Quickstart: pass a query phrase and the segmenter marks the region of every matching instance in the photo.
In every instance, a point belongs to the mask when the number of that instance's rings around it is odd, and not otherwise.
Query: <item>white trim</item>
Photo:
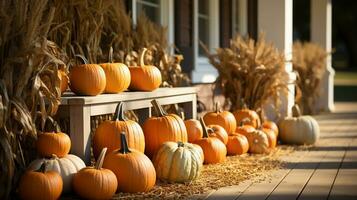
[[[294,76],[292,70],[292,65],[291,61],[292,55],[293,22],[293,0],[258,0],[258,32],[264,32],[268,43],[271,42],[282,52],[284,53],[285,59],[285,68],[286,72],[290,75],[286,81],[289,91],[286,95],[282,95],[279,97],[281,101],[280,112],[282,118],[286,116],[291,116],[291,109],[295,102],[295,88],[294,84],[292,84]],[[269,112],[264,112],[269,116]]]
[[[247,0],[239,0],[239,31],[240,35],[244,36],[248,34],[248,4]]]
[[[132,10],[132,19],[133,25],[135,25],[136,27],[137,21],[137,0],[132,0],[131,4]]]
[[[232,3],[232,34],[233,38],[236,34],[240,34],[242,36],[246,36],[248,33],[248,15],[247,8],[248,10],[247,4],[248,6],[247,0],[233,0]],[[238,20],[238,32],[235,28],[236,28],[237,21]],[[237,20],[236,15],[236,14],[238,11],[238,18]],[[238,7],[237,5],[238,3]]]
[[[167,27],[167,36],[168,44],[174,44],[174,37],[175,39],[174,32],[174,0],[161,0],[160,4],[161,4],[160,12],[161,24],[162,25]],[[171,49],[173,50],[172,47]]]
[[[198,19],[198,0],[194,0],[193,11],[193,15],[194,21],[193,19],[194,28],[193,26],[194,48],[194,64],[195,68],[192,72],[191,77],[193,83],[205,83],[214,82],[218,74],[216,69],[211,65],[206,57],[198,55],[199,48]],[[209,6],[209,50],[211,51],[219,47],[219,0],[208,0]]]
[[[311,14],[310,32],[311,36],[311,41],[316,43],[320,45],[326,52],[331,52],[332,38],[332,4],[331,0],[315,0],[310,2],[311,8],[310,12]],[[335,72],[332,66],[331,59],[331,55],[329,54],[326,59],[325,67],[326,71],[321,82],[320,95],[316,103],[315,107],[316,111],[329,111],[329,112],[334,110],[334,78]]]

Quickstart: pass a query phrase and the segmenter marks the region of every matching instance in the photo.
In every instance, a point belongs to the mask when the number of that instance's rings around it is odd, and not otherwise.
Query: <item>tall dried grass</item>
[[[275,106],[277,112],[280,102],[278,96],[287,91],[286,85],[287,81],[287,74],[285,71],[283,54],[276,49],[273,45],[266,42],[263,35],[260,35],[257,41],[249,38],[242,38],[240,35],[231,40],[230,47],[226,48],[218,48],[215,54],[211,54],[207,51],[210,62],[218,71],[219,75],[215,83],[217,88],[221,89],[225,98],[225,104],[229,106],[231,110],[242,109],[241,100],[251,109],[260,110],[268,101],[272,100]]]
[[[0,33],[0,104],[0,159],[1,163],[0,168],[0,199],[5,199],[9,198],[11,187],[17,183],[19,176],[26,166],[28,162],[34,158],[34,141],[37,136],[36,121],[43,125],[47,117],[56,113],[59,102],[60,92],[60,81],[57,72],[58,68],[66,68],[65,57],[53,42],[47,40],[46,37],[51,25],[51,21],[54,16],[54,7],[47,7],[47,0],[16,0],[12,1],[2,0],[0,3],[0,27],[3,29]]]
[[[326,57],[330,54],[317,44],[311,43],[303,43],[298,41],[293,43],[293,69],[298,72],[298,77],[296,82],[298,95],[297,94],[296,102],[298,103],[304,114],[316,114],[315,104],[320,95],[320,84],[326,69],[325,67]]]
[[[113,47],[113,57],[114,61],[124,62],[128,65],[137,65],[138,61],[138,54],[144,47],[149,49],[150,55],[146,57],[147,64],[155,65],[161,70],[163,77],[163,86],[183,86],[189,84],[188,76],[181,71],[179,55],[171,55],[166,37],[166,28],[156,24],[149,20],[145,15],[141,15],[137,21],[137,25],[133,27],[133,21],[130,16],[126,11],[122,0],[83,0],[79,1],[61,0],[53,0],[49,4],[57,9],[54,12],[53,24],[49,33],[49,39],[54,41],[59,44],[73,61],[75,54],[82,54],[92,63],[108,62],[108,57],[109,49]]]

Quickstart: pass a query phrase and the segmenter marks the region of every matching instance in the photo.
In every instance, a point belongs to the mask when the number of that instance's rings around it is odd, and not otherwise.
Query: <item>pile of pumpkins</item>
[[[206,113],[200,120],[193,119],[183,120],[184,116],[166,113],[157,100],[152,100],[152,104],[156,115],[147,119],[142,127],[134,121],[124,118],[124,103],[119,103],[115,111],[113,119],[101,123],[96,130],[93,140],[93,152],[97,161],[94,167],[86,167],[81,159],[73,155],[68,154],[70,149],[71,143],[68,135],[57,130],[40,134],[37,143],[38,154],[43,158],[35,160],[30,164],[29,169],[21,178],[19,186],[19,194],[22,199],[58,199],[62,192],[67,193],[73,190],[82,198],[93,199],[110,199],[117,191],[130,193],[139,192],[147,192],[153,188],[157,179],[171,183],[180,183],[192,181],[200,175],[203,164],[210,164],[224,162],[227,155],[239,155],[247,153],[266,153],[276,147],[278,134],[283,141],[296,144],[306,144],[314,143],[318,137],[318,125],[312,117],[306,116],[299,116],[298,106],[293,107],[294,117],[284,119],[280,125],[280,134],[277,126],[274,122],[265,120],[261,125],[260,119],[256,112],[245,107],[232,113],[227,111],[220,111],[217,103],[215,111]],[[303,133],[298,131],[303,129]]]
[[[150,65],[145,65],[145,56],[147,52],[147,48],[143,48],[139,56],[139,66],[131,66],[129,67],[122,63],[113,63],[112,55],[114,50],[110,47],[108,63],[94,64],[89,64],[87,59],[80,55],[75,55],[83,60],[83,64],[77,65],[72,67],[68,77],[64,70],[59,70],[58,74],[60,78],[60,83],[61,93],[65,92],[69,86],[72,92],[78,95],[84,95],[95,96],[104,93],[119,93],[128,89],[142,91],[152,91],[158,88],[162,81],[161,72],[157,67]]]

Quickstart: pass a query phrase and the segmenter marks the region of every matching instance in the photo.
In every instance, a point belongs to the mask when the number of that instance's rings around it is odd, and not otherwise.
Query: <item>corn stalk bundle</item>
[[[36,123],[43,127],[47,117],[55,114],[59,105],[60,91],[60,81],[58,73],[58,68],[66,68],[66,57],[54,43],[46,39],[47,34],[50,29],[51,21],[54,16],[54,8],[47,6],[47,0],[12,0],[14,1],[0,0],[0,26],[2,30],[0,33],[0,148],[0,199],[8,199],[13,185],[15,186],[21,173],[25,168],[28,162],[34,158],[34,142],[37,137],[37,132]]]
[[[293,69],[298,73],[298,77],[296,83],[298,94],[296,100],[302,109],[304,114],[314,114],[314,109],[316,102],[320,95],[320,84],[326,69],[325,67],[326,57],[330,54],[317,44],[312,43],[308,43],[294,42],[293,47]]]
[[[117,62],[123,62],[130,66],[138,64],[138,55],[143,48],[148,48],[151,54],[147,56],[146,63],[157,66],[161,70],[163,77],[163,86],[182,86],[190,84],[187,74],[182,73],[180,63],[183,57],[179,55],[172,55],[166,38],[166,28],[151,22],[144,14],[139,17],[135,26],[130,16],[126,11],[122,0],[82,0],[78,1],[64,0],[53,0],[49,4],[57,9],[54,12],[53,24],[49,33],[49,39],[57,43],[67,54],[73,62],[75,53],[83,55],[92,63],[108,62],[108,56],[110,48],[113,48],[113,59]]]
[[[251,109],[260,110],[270,99],[273,103],[277,112],[278,108],[280,102],[278,96],[287,91],[287,75],[284,68],[284,56],[271,44],[266,43],[264,36],[260,35],[257,41],[249,38],[244,39],[240,36],[236,36],[231,42],[229,48],[218,48],[215,54],[211,54],[206,50],[210,63],[218,70],[219,75],[215,83],[217,88],[221,89],[225,98],[225,104],[231,106],[231,110],[234,110],[242,108],[241,100]]]

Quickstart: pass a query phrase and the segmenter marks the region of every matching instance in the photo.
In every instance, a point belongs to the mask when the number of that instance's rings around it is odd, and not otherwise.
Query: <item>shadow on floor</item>
[[[289,162],[285,164],[285,167],[289,169],[331,169],[356,169],[357,167],[357,161],[351,162],[353,161],[349,162],[344,161],[342,165],[341,162],[299,162],[295,163],[293,162]]]
[[[325,139],[343,139],[348,138],[353,139],[357,138],[357,135],[351,136],[352,135],[328,135],[328,133],[326,133],[326,134],[320,137],[320,138]],[[345,131],[341,131],[341,133],[355,133],[357,134],[356,131],[347,132]],[[335,132],[336,134],[336,131]]]
[[[357,113],[355,112],[348,113],[346,112],[335,112],[337,113],[332,113],[320,115],[315,116],[313,116],[317,119],[322,121],[326,119],[337,119],[335,120],[344,119],[357,119]]]
[[[352,151],[357,151],[357,146],[319,146],[315,147],[315,146],[310,148],[310,151],[343,151],[347,150]]]

